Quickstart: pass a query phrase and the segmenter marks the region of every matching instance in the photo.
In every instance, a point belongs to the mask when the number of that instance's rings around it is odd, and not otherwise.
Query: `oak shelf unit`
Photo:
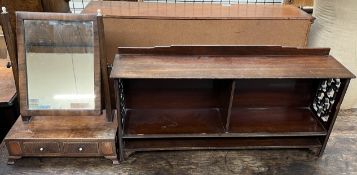
[[[111,76],[115,81],[115,88],[117,100],[118,117],[118,136],[119,154],[121,160],[132,153],[138,151],[163,150],[217,149],[284,148],[308,148],[317,155],[321,155],[327,142],[349,81],[354,75],[328,54],[330,49],[303,49],[275,46],[172,46],[170,47],[138,48],[120,48],[114,62]],[[326,98],[332,103],[325,104]],[[325,97],[320,97],[322,92]]]

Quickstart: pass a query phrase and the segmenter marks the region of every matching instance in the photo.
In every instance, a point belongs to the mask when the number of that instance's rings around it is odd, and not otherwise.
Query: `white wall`
[[[346,67],[356,75],[357,75],[357,0],[315,0],[313,16],[317,18],[312,26],[309,38],[308,47],[331,47],[331,52],[329,53],[342,63]],[[345,109],[352,108],[357,108],[357,80],[352,80],[341,108]]]

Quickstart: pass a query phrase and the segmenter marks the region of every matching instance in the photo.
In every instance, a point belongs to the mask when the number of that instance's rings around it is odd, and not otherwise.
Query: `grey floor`
[[[111,165],[111,161],[99,158],[86,158],[82,159],[68,158],[26,158],[18,160],[15,165],[7,165],[7,152],[3,142],[0,146],[0,175],[7,174],[97,174],[105,175],[108,174],[156,174],[160,175],[179,174],[262,174],[283,174],[322,175],[357,174],[357,112],[347,111],[341,111],[338,118],[324,154],[321,158],[317,159],[308,150],[249,150],[227,151],[198,151],[154,152],[138,153],[131,157],[125,162],[120,165]]]

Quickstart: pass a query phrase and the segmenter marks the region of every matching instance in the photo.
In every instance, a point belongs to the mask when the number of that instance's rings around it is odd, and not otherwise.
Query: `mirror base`
[[[29,123],[32,117],[33,116],[20,116],[22,117],[22,121],[25,123]]]

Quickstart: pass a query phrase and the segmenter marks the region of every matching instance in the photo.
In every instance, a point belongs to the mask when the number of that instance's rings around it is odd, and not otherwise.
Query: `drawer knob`
[[[42,152],[44,149],[42,146],[39,150]]]
[[[79,150],[80,152],[84,150],[83,149],[81,146],[78,150]]]

